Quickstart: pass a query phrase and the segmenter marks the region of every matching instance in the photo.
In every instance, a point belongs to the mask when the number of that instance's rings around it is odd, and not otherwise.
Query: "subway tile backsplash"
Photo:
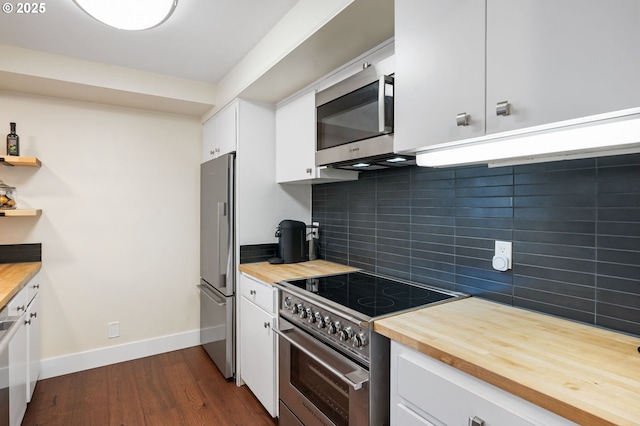
[[[42,258],[42,247],[41,243],[33,243],[31,244],[20,244],[0,245],[0,264],[30,262],[40,262]]]
[[[633,334],[640,335],[640,154],[495,168],[476,166],[438,169],[411,167],[362,173],[358,181],[313,185],[313,220],[320,222],[321,257],[367,270],[458,291],[493,300]],[[506,272],[494,271],[491,266],[495,240],[513,241],[513,269]]]

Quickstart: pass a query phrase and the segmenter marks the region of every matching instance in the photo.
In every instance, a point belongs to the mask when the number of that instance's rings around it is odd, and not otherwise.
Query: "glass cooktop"
[[[304,279],[285,281],[289,284],[372,318],[423,306],[456,297],[456,293],[449,294],[445,290],[441,291],[417,286],[410,283],[382,277],[364,272],[349,273]]]

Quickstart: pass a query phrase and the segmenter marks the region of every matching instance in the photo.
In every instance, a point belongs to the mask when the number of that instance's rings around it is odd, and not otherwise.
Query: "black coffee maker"
[[[303,262],[308,260],[308,244],[306,240],[306,231],[307,227],[304,222],[289,220],[284,220],[279,223],[274,236],[278,237],[278,256],[274,258],[269,259],[269,263],[276,264],[283,264]]]

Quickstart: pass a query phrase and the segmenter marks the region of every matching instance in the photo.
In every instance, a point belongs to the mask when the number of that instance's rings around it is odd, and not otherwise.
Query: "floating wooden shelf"
[[[20,166],[37,167],[41,167],[41,162],[38,158],[34,157],[12,156],[0,155],[0,164],[7,166]]]
[[[0,217],[33,217],[40,216],[42,211],[41,209],[8,209],[4,210],[0,209]]]

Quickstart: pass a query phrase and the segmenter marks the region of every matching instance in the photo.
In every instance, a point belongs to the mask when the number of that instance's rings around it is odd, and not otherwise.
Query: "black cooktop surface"
[[[300,289],[305,290],[345,307],[363,314],[372,318],[426,305],[455,297],[454,295],[427,288],[421,287],[405,282],[378,276],[363,272],[354,272],[342,274],[305,279],[286,281],[290,284]]]

